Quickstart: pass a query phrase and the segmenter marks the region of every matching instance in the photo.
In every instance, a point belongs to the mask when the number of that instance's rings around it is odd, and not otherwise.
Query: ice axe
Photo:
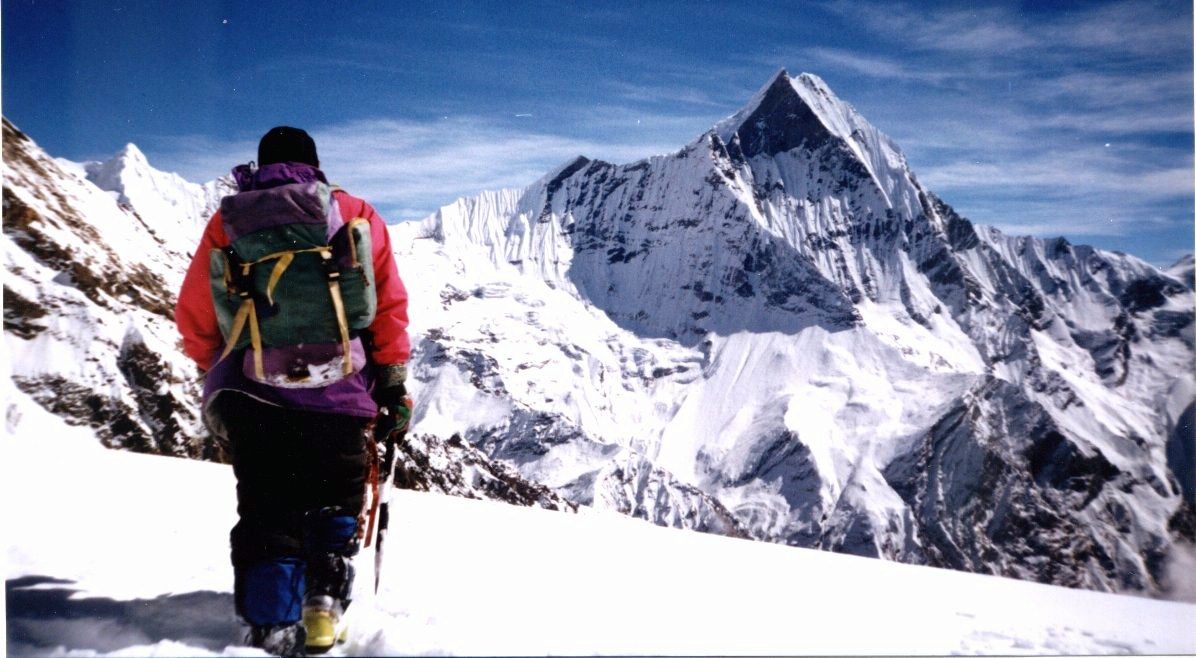
[[[371,486],[373,494],[364,545],[368,548],[373,540],[375,551],[374,593],[378,592],[383,556],[383,546],[389,523],[389,495],[393,485],[394,467],[397,456],[397,445],[406,435],[413,405],[410,397],[404,397],[403,402],[406,412],[406,418],[396,418],[389,407],[382,408],[374,428],[375,445],[381,447],[381,455],[373,460],[371,467]]]

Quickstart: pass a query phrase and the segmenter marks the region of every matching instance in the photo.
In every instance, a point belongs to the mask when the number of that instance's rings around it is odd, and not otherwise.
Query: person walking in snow
[[[412,411],[404,382],[410,350],[406,290],[399,276],[385,223],[369,204],[328,183],[320,168],[314,141],[304,130],[277,126],[260,138],[257,162],[233,169],[239,193],[225,197],[206,227],[182,285],[175,316],[185,350],[204,374],[204,422],[228,448],[236,477],[239,520],[230,532],[236,613],[250,626],[248,644],[282,655],[325,652],[336,642],[341,616],[349,602],[354,570],[351,561],[365,532],[367,478],[376,448],[369,432],[376,416],[381,427],[373,436],[404,432]]]

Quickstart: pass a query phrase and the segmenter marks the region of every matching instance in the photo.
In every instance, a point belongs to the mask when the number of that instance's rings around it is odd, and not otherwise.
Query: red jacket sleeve
[[[224,248],[230,244],[223,228],[220,214],[218,210],[208,223],[185,276],[175,312],[175,320],[183,341],[184,352],[203,369],[209,369],[218,356],[223,344],[223,338],[220,332],[211,293],[209,278],[210,251],[214,248]]]
[[[384,365],[405,363],[409,360],[411,350],[409,337],[407,333],[408,319],[408,293],[399,275],[387,227],[380,215],[365,201],[341,191],[336,194],[342,215],[346,221],[359,217],[369,219],[370,225],[377,303],[376,317],[369,328],[373,339],[372,359],[375,364]]]

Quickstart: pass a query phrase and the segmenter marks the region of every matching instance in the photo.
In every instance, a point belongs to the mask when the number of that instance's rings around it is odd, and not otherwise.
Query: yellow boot
[[[305,647],[308,654],[322,654],[331,649],[334,645],[345,641],[347,632],[341,623],[341,617],[338,605],[329,596],[319,596],[310,598],[303,608],[302,622],[306,630],[306,642]]]

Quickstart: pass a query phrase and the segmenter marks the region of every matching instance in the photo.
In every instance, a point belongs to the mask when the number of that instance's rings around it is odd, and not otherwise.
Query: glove
[[[376,436],[380,439],[385,439],[393,435],[402,436],[406,434],[412,416],[413,404],[405,388],[406,369],[403,364],[384,365],[379,368],[374,397],[380,408],[380,411],[376,426]]]

